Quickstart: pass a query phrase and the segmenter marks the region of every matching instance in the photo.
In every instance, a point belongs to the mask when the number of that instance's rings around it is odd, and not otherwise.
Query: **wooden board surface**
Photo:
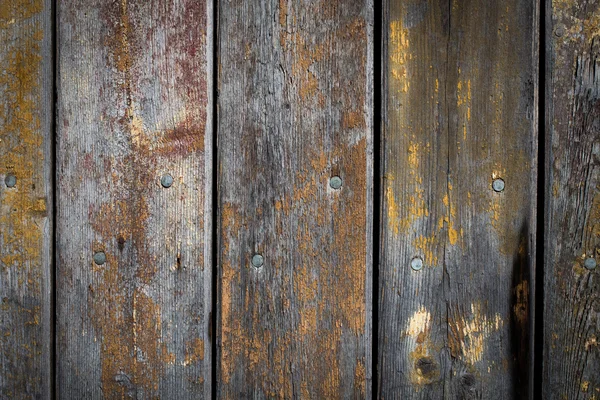
[[[535,65],[536,5],[534,0],[425,2],[421,1],[384,1],[383,41],[382,156],[382,231],[379,306],[378,390],[381,398],[417,399],[458,398],[526,398],[530,376],[529,299],[535,231],[533,210],[535,205],[536,143]],[[504,179],[505,190],[497,193],[491,186],[496,178]],[[422,270],[413,270],[410,264],[415,257],[423,260]]]
[[[598,59],[600,55],[600,4],[592,1],[547,1],[546,20],[546,178],[544,300],[544,334],[543,373],[541,385],[543,399],[600,399],[600,349],[599,345],[600,327],[600,268],[586,269],[585,262],[600,262],[600,79],[598,75]]]
[[[60,0],[58,5],[57,236],[57,392],[59,398],[210,398],[211,386],[211,341],[208,333],[211,309],[212,134],[212,2],[189,0],[120,0]],[[171,188],[162,188],[160,179],[167,173],[174,177]],[[104,251],[107,261],[101,265],[94,262],[94,255]]]
[[[52,268],[52,127],[53,105],[52,16],[51,1],[39,0],[1,2],[0,8],[0,112],[0,372],[0,398],[25,398],[50,399],[52,384]]]
[[[219,246],[218,391],[218,398],[371,398],[372,214],[372,112],[373,3],[369,0],[295,2],[286,0],[255,0],[246,2],[222,1],[219,8],[218,123]],[[341,189],[331,188],[330,177],[341,177]],[[252,263],[253,255],[262,255],[264,264],[257,268]]]

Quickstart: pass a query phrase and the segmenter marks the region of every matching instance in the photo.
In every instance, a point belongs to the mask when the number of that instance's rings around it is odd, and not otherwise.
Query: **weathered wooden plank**
[[[59,46],[57,182],[57,382],[59,398],[209,398],[211,389],[211,346],[208,334],[211,309],[211,261],[212,65],[212,1],[180,0],[60,0],[58,11]],[[173,178],[172,187],[164,188],[160,182],[167,173]]]
[[[52,248],[52,118],[53,114],[52,3],[48,0],[29,0],[25,1],[4,1],[0,6],[0,108],[0,366],[0,398],[22,399],[26,398],[49,399],[51,395],[52,379]]]
[[[597,72],[600,52],[600,4],[596,1],[555,1],[547,2],[546,15],[546,136],[545,161],[546,173],[544,297],[544,357],[542,383],[542,398],[547,399],[595,399],[600,397],[600,348],[598,342],[600,331],[600,281],[597,267],[593,268],[600,259],[600,79]]]
[[[373,3],[369,0],[295,2],[286,0],[255,0],[244,2],[220,1],[219,20],[219,116],[218,120],[219,166],[219,311],[218,397],[226,398],[371,398],[372,180],[372,99]],[[341,178],[341,188],[335,190],[336,178]]]
[[[537,6],[535,0],[481,1],[425,1],[391,0],[384,2],[384,22],[382,152],[382,245],[380,265],[378,390],[380,398],[526,398],[530,372],[529,300],[535,231],[533,211],[535,206],[536,136],[537,114],[535,100],[536,65],[535,46]],[[504,191],[496,192],[492,185],[497,178],[505,183]]]

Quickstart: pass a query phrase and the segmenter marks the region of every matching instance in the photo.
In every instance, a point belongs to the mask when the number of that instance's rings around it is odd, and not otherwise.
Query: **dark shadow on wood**
[[[529,235],[529,228],[525,221],[521,226],[519,238],[519,248],[513,259],[512,284],[512,289],[510,305],[510,344],[512,357],[513,393],[513,399],[527,399],[529,390],[530,356],[530,324],[529,320],[530,314],[529,299],[531,280],[531,269]]]

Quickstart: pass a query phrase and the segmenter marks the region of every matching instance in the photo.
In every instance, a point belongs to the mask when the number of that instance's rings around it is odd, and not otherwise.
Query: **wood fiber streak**
[[[58,8],[57,233],[57,386],[59,398],[140,398],[209,398],[211,391],[211,350],[209,327],[211,310],[212,132],[212,2],[191,0],[101,0],[59,0]],[[160,178],[169,173],[175,180],[169,189],[161,187]],[[93,260],[95,252],[106,253],[107,263],[98,266]]]
[[[600,77],[598,73],[600,50],[600,3],[596,1],[583,1],[556,0],[547,3],[546,62],[546,196],[544,292],[544,341],[542,395],[543,399],[600,399],[600,281],[599,268],[590,271],[583,266],[590,257],[600,264]]]
[[[382,155],[382,206],[379,308],[378,397],[388,399],[465,399],[526,398],[529,390],[530,361],[529,308],[533,262],[536,159],[536,27],[537,4],[534,0],[482,1],[425,1],[389,0],[384,2],[383,42]],[[493,191],[491,182],[499,177],[507,183],[504,192]],[[425,267],[418,271],[411,269],[411,259],[420,256]]]
[[[218,394],[218,398],[371,398],[372,184],[372,99],[373,3],[369,0],[328,0],[305,2],[283,0],[220,1],[219,19],[218,130],[219,158],[219,243]],[[338,191],[329,187],[330,176],[340,176],[344,184]],[[264,265],[256,269],[250,262],[255,252],[264,255]]]
[[[52,309],[51,304],[52,278],[52,180],[51,175],[52,111],[52,15],[51,0],[4,1],[0,6],[0,106],[0,372],[0,398],[23,399],[49,399],[51,394]],[[7,187],[6,178],[16,176],[16,186]]]

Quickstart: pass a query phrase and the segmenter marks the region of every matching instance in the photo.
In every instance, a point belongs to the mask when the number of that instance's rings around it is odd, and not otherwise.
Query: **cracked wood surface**
[[[57,395],[61,398],[210,398],[211,389],[211,348],[209,330],[211,308],[212,154],[212,1],[171,0],[59,0],[58,7],[57,234]],[[165,173],[174,177],[171,188],[163,188],[159,182]],[[107,261],[100,266],[92,260],[95,253],[105,252]]]
[[[600,263],[600,79],[598,75],[598,61],[600,53],[600,4],[596,1],[583,1],[556,0],[547,2],[546,19],[546,151],[545,258],[544,281],[544,335],[543,370],[541,386],[543,399],[600,399],[600,350],[598,342],[600,331],[600,284],[598,267],[590,271],[584,264],[593,260]]]
[[[538,6],[534,0],[484,1],[388,1],[384,2],[383,40],[382,199],[379,311],[378,394],[381,398],[419,399],[436,398],[526,398],[531,375],[530,300],[535,233],[537,109],[536,100],[536,31]],[[504,179],[505,189],[500,193],[492,189],[494,179]],[[412,258],[421,258],[424,266],[419,272],[410,268]]]
[[[222,1],[219,9],[218,128],[219,241],[218,396],[224,398],[371,398],[372,219],[372,117],[373,3],[369,0],[296,2],[287,0],[252,1],[242,2]],[[264,265],[257,269],[250,262],[256,252],[264,257]],[[335,175],[342,179],[341,189],[332,189],[329,181]]]

